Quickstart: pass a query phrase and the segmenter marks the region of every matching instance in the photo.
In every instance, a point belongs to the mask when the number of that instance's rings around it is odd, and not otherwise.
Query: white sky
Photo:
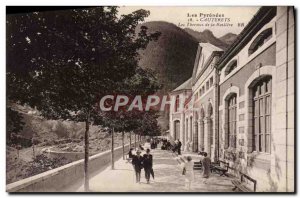
[[[170,22],[178,26],[179,23],[186,24],[188,18],[187,13],[193,14],[197,14],[201,13],[206,14],[212,13],[213,14],[219,13],[220,14],[224,14],[224,18],[230,18],[230,22],[234,25],[231,27],[201,27],[197,26],[193,27],[188,27],[197,31],[202,31],[206,29],[210,29],[216,37],[220,37],[227,33],[231,32],[232,33],[239,34],[244,27],[238,27],[238,23],[243,23],[246,25],[255,14],[258,11],[259,7],[219,7],[195,6],[191,7],[185,6],[180,6],[175,7],[165,6],[155,7],[153,6],[149,7],[147,6],[135,7],[124,6],[119,8],[119,14],[127,14],[139,9],[144,9],[150,11],[150,16],[146,18],[146,21],[165,21]]]

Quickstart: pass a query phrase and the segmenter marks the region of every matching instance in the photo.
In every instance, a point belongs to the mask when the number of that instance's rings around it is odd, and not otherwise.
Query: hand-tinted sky
[[[188,13],[191,14],[196,14],[199,16],[200,13],[207,14],[223,14],[225,18],[230,18],[230,22],[234,25],[231,27],[199,27],[200,26],[187,27],[198,31],[202,31],[208,29],[212,31],[216,37],[220,37],[227,33],[231,32],[232,33],[239,34],[243,28],[238,26],[238,24],[242,24],[246,25],[251,19],[255,14],[258,11],[259,7],[199,7],[195,6],[191,7],[186,6],[180,7],[170,7],[166,6],[152,7],[131,7],[128,6],[124,7],[119,7],[119,14],[127,14],[139,9],[145,9],[150,11],[150,16],[146,18],[146,21],[166,21],[177,25],[180,23],[186,26],[182,28],[186,28],[188,17],[187,18]]]

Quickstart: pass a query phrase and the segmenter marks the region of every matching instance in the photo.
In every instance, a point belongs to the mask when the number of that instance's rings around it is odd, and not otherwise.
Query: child
[[[189,155],[187,158],[187,162],[184,165],[183,172],[185,176],[185,186],[187,190],[190,190],[191,188],[192,182],[194,181],[194,177],[193,164],[192,159]]]

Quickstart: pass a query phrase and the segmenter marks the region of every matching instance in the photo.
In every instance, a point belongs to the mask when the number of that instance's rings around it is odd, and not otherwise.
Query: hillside
[[[153,32],[158,31],[162,33],[158,41],[154,41],[150,42],[146,49],[140,52],[141,58],[139,63],[141,67],[149,68],[153,69],[157,74],[160,81],[164,84],[163,91],[164,93],[174,89],[188,79],[192,74],[193,67],[198,44],[197,40],[187,33],[182,29],[171,23],[164,22],[158,21],[153,22],[148,22],[141,25],[148,27],[148,32]]]
[[[162,90],[158,94],[166,95],[172,90],[174,89],[191,77],[198,45],[198,41],[182,29],[171,23],[164,22],[160,21],[154,21],[141,24],[142,25],[148,27],[148,32],[161,32],[161,35],[158,41],[154,41],[150,42],[146,49],[140,52],[141,58],[139,63],[141,67],[150,68],[155,71],[157,75],[159,80],[163,86]],[[160,125],[165,129],[167,129],[168,121],[168,113],[164,112],[162,116],[159,120]]]
[[[28,107],[14,104],[10,106],[24,118],[22,120],[25,124],[24,128],[20,131],[20,135],[29,140],[34,136],[38,142],[34,147],[34,154],[33,151],[33,147],[22,147],[19,151],[8,145],[6,147],[6,174],[7,172],[6,182],[10,183],[32,176],[63,165],[71,162],[75,159],[63,158],[59,157],[55,158],[48,158],[45,152],[46,150],[51,148],[52,151],[77,152],[84,152],[84,136],[85,124],[82,122],[77,122],[54,120],[48,120],[38,116],[38,112]],[[90,126],[90,143],[89,145],[90,155],[111,149],[111,136],[109,132],[99,126]],[[114,138],[115,148],[122,145],[122,133],[116,133]],[[125,134],[124,140],[125,144],[129,143],[129,135]],[[35,160],[33,160],[33,156],[35,156]],[[133,140],[133,134],[131,134]]]
[[[196,39],[197,39],[198,42],[207,42],[219,47],[224,50],[228,48],[232,43],[235,39],[237,35],[230,33],[227,34],[219,38],[215,37],[213,33],[209,30],[204,30],[203,32],[199,32],[191,29],[189,28],[185,28],[184,30]]]

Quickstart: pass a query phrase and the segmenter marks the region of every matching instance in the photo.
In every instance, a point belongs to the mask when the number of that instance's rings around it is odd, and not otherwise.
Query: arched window
[[[271,124],[271,109],[272,107],[271,102],[272,92],[271,94],[272,78],[270,77],[266,77],[258,82],[253,88],[253,109],[254,111],[253,116],[254,124],[253,131],[254,129],[253,138],[254,139],[253,146],[253,151],[263,152],[268,153],[270,153],[270,149],[271,143],[270,144]]]
[[[237,60],[232,60],[234,61],[231,61],[228,65],[225,70],[225,77],[227,75],[237,67]]]
[[[179,108],[179,104],[180,106],[179,101],[179,95],[176,96],[175,107],[175,112],[177,112]]]
[[[236,148],[236,144],[237,140],[236,138],[237,118],[237,95],[233,93],[227,101],[228,105],[228,138],[230,147],[235,148]]]
[[[265,43],[272,37],[272,28],[269,28],[265,30],[258,35],[250,46],[248,51],[248,55],[251,55],[252,54]]]

